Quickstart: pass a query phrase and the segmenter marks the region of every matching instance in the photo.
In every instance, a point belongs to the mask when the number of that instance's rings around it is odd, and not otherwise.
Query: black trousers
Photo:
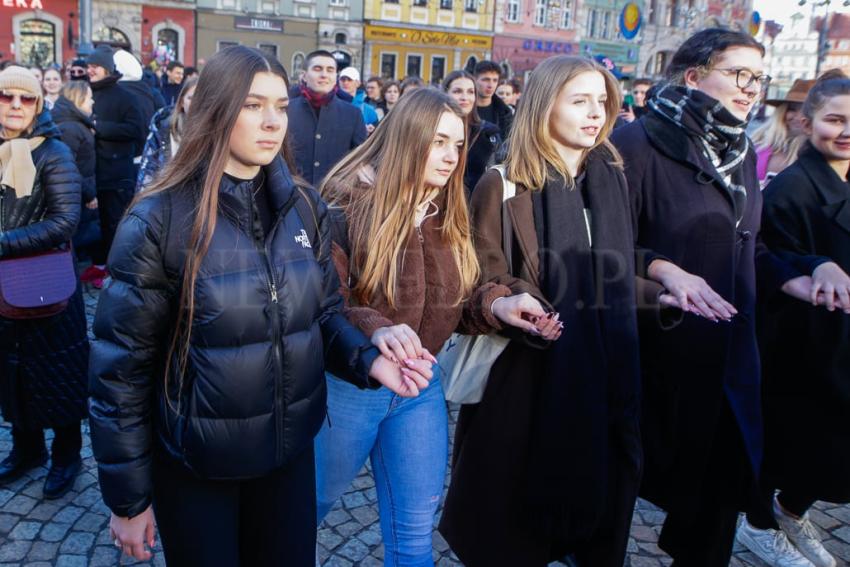
[[[183,567],[252,567],[257,566],[314,567],[316,546],[316,501],[314,452],[312,445],[283,468],[261,478],[242,481],[212,481],[199,478],[181,464],[159,455],[155,458],[153,506],[167,564]]]
[[[64,466],[79,458],[82,442],[80,423],[69,426],[54,428],[54,438],[51,448],[52,465]],[[44,435],[43,430],[27,430],[13,426],[12,430],[13,450],[18,454],[29,456],[36,456],[46,451]]]
[[[98,209],[101,228],[101,239],[99,244],[92,247],[92,260],[94,264],[101,265],[105,264],[119,223],[134,196],[133,189],[118,189],[114,190],[97,191]]]
[[[747,521],[756,528],[764,530],[769,529],[779,529],[773,514],[772,500],[774,492],[773,488],[764,488],[759,491],[747,510]],[[798,489],[790,490],[781,490],[777,497],[780,504],[786,511],[801,518],[818,499]]]

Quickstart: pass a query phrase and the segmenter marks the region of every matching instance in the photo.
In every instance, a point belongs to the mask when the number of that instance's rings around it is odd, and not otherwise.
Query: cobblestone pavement
[[[42,467],[0,489],[0,566],[57,567],[96,567],[114,565],[165,565],[160,549],[156,547],[154,559],[149,563],[137,563],[126,558],[121,560],[109,537],[108,510],[101,501],[88,435],[88,427],[84,426],[83,469],[70,492],[59,500],[45,501],[40,496],[46,469]],[[330,513],[318,534],[320,562],[326,567],[377,567],[382,565],[383,550],[376,506],[376,493],[370,471],[367,466],[355,480],[350,490]],[[670,565],[671,560],[655,545],[665,513],[641,500],[634,515],[627,564],[631,567],[658,567]],[[841,565],[850,565],[850,507],[818,503],[810,515],[822,535],[826,546],[836,557]],[[461,566],[443,539],[435,532],[434,557],[438,567]],[[731,565],[737,567],[757,567],[765,565],[748,552],[736,551]],[[10,427],[3,423],[0,427],[0,457],[4,457],[11,447]],[[87,310],[91,319],[98,299],[95,292],[86,293]],[[456,411],[453,407],[451,422],[455,421]]]

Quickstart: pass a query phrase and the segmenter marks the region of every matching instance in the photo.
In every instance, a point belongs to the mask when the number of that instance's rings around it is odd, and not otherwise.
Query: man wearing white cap
[[[340,72],[338,81],[340,90],[338,92],[339,97],[360,109],[368,132],[372,132],[380,119],[373,107],[365,102],[366,96],[365,91],[360,89],[361,83],[361,79],[359,71],[353,67],[347,67]]]

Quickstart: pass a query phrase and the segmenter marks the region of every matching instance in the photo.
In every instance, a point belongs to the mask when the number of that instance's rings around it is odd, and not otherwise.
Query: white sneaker
[[[810,560],[815,567],[836,567],[836,559],[825,549],[815,528],[812,524],[807,512],[801,519],[797,519],[784,512],[776,498],[773,499],[773,510],[775,519],[782,530],[802,554]]]
[[[813,563],[799,552],[781,530],[763,530],[755,528],[749,524],[745,517],[739,525],[736,535],[736,541],[742,545],[757,556],[771,567],[813,567]]]

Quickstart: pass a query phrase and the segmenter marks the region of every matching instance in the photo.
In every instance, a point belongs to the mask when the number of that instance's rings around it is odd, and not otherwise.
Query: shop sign
[[[438,31],[367,26],[366,30],[365,39],[370,40],[386,41],[431,46],[465,48],[491,49],[493,39],[489,37]]]
[[[32,10],[44,10],[43,4],[41,0],[2,0],[2,6],[12,8],[20,8]]]
[[[574,50],[574,45],[570,43],[550,41],[527,39],[523,41],[522,48],[525,51],[529,51],[542,53],[565,54],[571,54]]]
[[[621,66],[627,63],[636,63],[638,59],[638,47],[631,44],[605,43],[599,42],[583,41],[581,44],[581,52],[586,55],[593,57],[600,55],[608,56],[616,65]]]
[[[246,16],[236,16],[234,19],[234,27],[237,29],[274,32],[283,32],[283,20],[261,18]]]

